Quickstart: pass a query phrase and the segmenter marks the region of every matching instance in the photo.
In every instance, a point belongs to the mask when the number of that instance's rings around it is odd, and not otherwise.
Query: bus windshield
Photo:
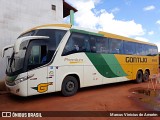
[[[20,71],[23,67],[24,60],[26,51],[26,48],[28,44],[28,41],[25,41],[21,43],[19,52],[18,53],[14,53],[13,51],[11,58],[9,58],[7,69],[6,71],[7,75]]]
[[[17,75],[21,73],[26,72],[25,67],[26,69],[25,62],[31,60],[31,58],[27,58],[26,55],[27,52],[32,51],[33,53],[32,49],[36,47],[37,49],[37,45],[42,47],[43,49],[40,51],[44,51],[44,48],[46,49],[46,61],[49,62],[50,62],[59,44],[66,32],[66,30],[62,30],[48,29],[38,29],[40,30],[35,30],[25,33],[18,37],[19,38],[29,36],[48,36],[49,38],[48,40],[44,42],[46,47],[42,46],[42,42],[39,43],[35,46],[31,46],[34,41],[35,43],[34,39],[33,41],[28,41],[28,40],[21,43],[18,54],[13,52],[13,53],[11,57],[8,62],[9,62],[7,67],[6,74],[9,76]],[[38,57],[32,55],[32,58],[34,59],[33,57]],[[43,53],[44,55],[44,52],[40,52],[41,54]],[[41,56],[43,55],[38,55]],[[31,63],[26,63],[29,64]],[[30,49],[32,50],[29,50]]]

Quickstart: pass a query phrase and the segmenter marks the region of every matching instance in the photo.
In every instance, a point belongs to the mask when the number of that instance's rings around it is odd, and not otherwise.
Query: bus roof
[[[32,28],[22,33],[21,35],[31,31],[34,30],[39,29],[50,28],[59,27],[63,29],[63,28],[67,28],[70,29],[72,25],[70,24],[45,24],[47,25],[43,25]]]
[[[138,40],[126,37],[119,35],[114,34],[106,32],[94,30],[84,28],[72,26],[71,24],[45,24],[47,25],[43,25],[35,27],[21,34],[21,35],[30,31],[38,29],[50,28],[59,27],[57,28],[67,29],[67,28],[72,30],[73,31],[79,32],[82,33],[91,34],[99,36],[103,36],[105,37],[118,39],[127,41],[139,43],[151,45],[156,46],[156,45],[151,43]]]
[[[101,31],[99,31],[99,33],[104,35],[104,37],[106,37],[118,39],[127,41],[139,43],[151,45],[156,46],[156,44],[151,43],[138,40],[126,37],[119,35],[114,34]]]

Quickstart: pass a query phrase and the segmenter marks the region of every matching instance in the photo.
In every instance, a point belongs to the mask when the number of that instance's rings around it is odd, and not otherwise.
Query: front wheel
[[[136,77],[136,81],[137,83],[141,83],[143,78],[143,73],[140,71],[138,71]]]
[[[149,80],[149,72],[147,71],[146,70],[143,77],[143,81],[146,82]]]
[[[61,91],[64,96],[71,96],[75,94],[76,94],[76,93],[78,90],[78,82],[76,78],[72,76],[68,76],[63,80],[62,87]]]

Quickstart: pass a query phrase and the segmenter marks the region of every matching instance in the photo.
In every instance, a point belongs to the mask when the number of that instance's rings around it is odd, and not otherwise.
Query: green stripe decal
[[[74,32],[86,34],[92,35],[99,36],[103,37],[105,35],[102,34],[91,32],[83,30],[74,29],[70,29],[70,32]]]
[[[13,76],[9,77],[11,76],[7,76],[7,78],[5,78],[9,81],[13,81],[12,82],[16,79],[18,75]]]
[[[109,78],[118,77],[127,76],[127,75],[124,71],[120,65],[118,61],[115,57],[114,55],[110,54],[102,54],[90,53],[86,53],[87,56],[95,67],[100,74],[105,77]]]
[[[38,87],[31,87],[32,89],[37,90],[38,90]]]

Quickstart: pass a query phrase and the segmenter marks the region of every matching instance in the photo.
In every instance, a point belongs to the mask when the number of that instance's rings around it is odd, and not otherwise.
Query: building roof
[[[70,10],[74,10],[72,11],[77,12],[78,10],[63,0],[63,18],[68,17],[66,16],[70,15]]]

